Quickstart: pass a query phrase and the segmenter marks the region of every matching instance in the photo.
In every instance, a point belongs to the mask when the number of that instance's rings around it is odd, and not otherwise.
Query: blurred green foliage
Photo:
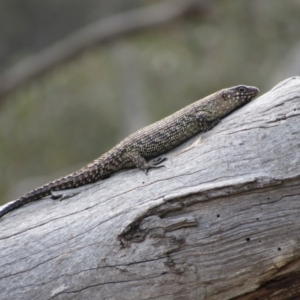
[[[35,180],[23,186],[22,181],[31,177],[51,180],[88,163],[100,155],[130,133],[125,119],[124,108],[128,103],[124,96],[128,90],[138,90],[135,102],[144,101],[146,113],[143,124],[136,122],[138,127],[157,120],[198,99],[221,88],[241,84],[256,85],[263,91],[268,87],[272,76],[281,68],[283,61],[290,50],[300,39],[300,1],[267,0],[257,1],[216,1],[215,10],[203,19],[195,17],[177,22],[166,28],[149,31],[107,44],[86,52],[71,62],[57,68],[39,79],[35,80],[12,95],[1,105],[0,120],[0,202],[4,203],[36,186],[39,181]],[[126,60],[130,61],[130,67],[126,66]],[[132,115],[133,121],[138,116]]]

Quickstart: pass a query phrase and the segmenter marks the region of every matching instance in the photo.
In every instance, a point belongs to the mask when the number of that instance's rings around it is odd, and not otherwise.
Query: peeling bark
[[[300,222],[300,77],[293,77],[279,84],[270,91],[229,116],[209,132],[199,135],[167,154],[166,168],[151,170],[148,176],[136,169],[122,171],[108,179],[82,189],[80,194],[61,202],[47,198],[20,208],[1,219],[0,248],[0,295],[6,299],[221,299],[251,300],[256,299],[298,299],[300,295],[300,242],[299,238]]]

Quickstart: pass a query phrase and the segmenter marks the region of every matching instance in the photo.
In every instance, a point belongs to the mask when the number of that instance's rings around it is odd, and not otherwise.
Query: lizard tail
[[[0,218],[11,211],[24,205],[28,203],[42,199],[44,197],[51,195],[53,191],[63,190],[75,188],[81,186],[98,181],[98,180],[107,178],[118,169],[119,166],[105,165],[107,158],[111,154],[107,152],[106,156],[101,157],[95,161],[91,164],[73,173],[44,185],[34,190],[29,192],[23,196],[14,201],[9,203],[3,207],[0,211]]]
[[[39,200],[43,198],[52,194],[52,191],[64,190],[74,188],[90,183],[94,182],[100,179],[96,169],[91,169],[89,170],[85,169],[76,172],[65,177],[60,178],[54,181],[44,185],[36,189],[29,192],[23,196],[14,201],[10,202],[1,209],[0,210],[0,218],[13,210],[31,202]]]
[[[45,185],[30,192],[21,197],[14,201],[10,202],[6,205],[0,210],[0,218],[11,211],[24,205],[30,202],[41,199],[42,198],[51,194],[51,190],[48,189],[47,191],[46,186],[48,185]]]

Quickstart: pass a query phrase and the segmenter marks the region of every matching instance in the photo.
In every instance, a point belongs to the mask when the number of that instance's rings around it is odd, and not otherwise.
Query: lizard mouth
[[[251,94],[251,95],[253,98],[257,96],[259,92],[259,89],[257,88],[253,88],[253,90]]]
[[[257,88],[253,88],[253,90],[247,95],[249,96],[245,98],[246,101],[244,102],[248,103],[249,102],[257,96],[259,92],[259,89]]]

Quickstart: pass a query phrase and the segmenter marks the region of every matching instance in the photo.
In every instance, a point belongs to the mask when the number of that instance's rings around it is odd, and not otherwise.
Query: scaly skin
[[[146,172],[152,168],[160,168],[159,164],[165,159],[157,159],[155,163],[146,161],[167,152],[196,134],[202,132],[209,130],[217,124],[219,120],[227,115],[234,110],[250,101],[257,95],[259,91],[256,87],[252,87],[240,85],[235,87],[224,89],[191,104],[169,116],[138,131],[130,135],[117,145],[90,164],[76,172],[44,185],[26,194],[13,202],[6,205],[0,212],[0,218],[9,212],[30,202],[41,199],[46,196],[50,195],[55,191],[69,189],[95,182],[101,179],[107,178],[112,174],[122,169],[135,166]]]

